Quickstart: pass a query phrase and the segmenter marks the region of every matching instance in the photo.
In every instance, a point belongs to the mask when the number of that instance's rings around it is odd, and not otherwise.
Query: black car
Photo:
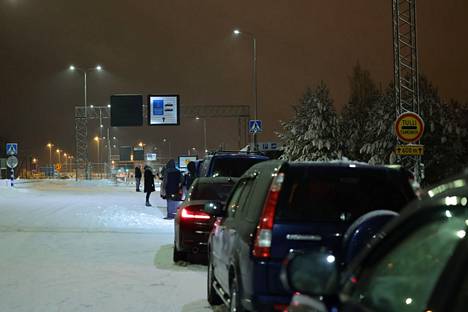
[[[203,211],[204,204],[212,200],[224,202],[231,191],[237,179],[233,178],[220,177],[214,178],[206,177],[202,177],[194,180],[190,188],[186,199],[178,208],[175,219],[175,233],[173,259],[175,262],[188,259],[187,255],[192,254],[206,254],[206,247],[209,233],[213,225],[214,217]]]
[[[279,278],[282,262],[291,250],[308,248],[317,249],[324,247],[337,252],[341,250],[344,235],[350,224],[367,212],[379,209],[398,211],[415,197],[406,172],[399,169],[344,162],[330,163],[289,163],[278,159],[257,164],[249,169],[240,179],[224,207],[219,203],[212,203],[204,209],[208,212],[222,217],[215,225],[210,235],[208,246],[208,301],[212,304],[224,303],[237,311],[251,310],[258,311],[268,311],[284,309],[290,301],[292,293],[286,290],[282,285]]]
[[[208,155],[204,158],[199,170],[199,176],[206,177],[217,177],[221,176],[228,177],[239,177],[252,166],[257,163],[268,160],[269,158],[260,154],[245,152],[218,151]]]
[[[406,208],[397,219],[387,225],[353,262],[345,272],[340,275],[334,255],[328,251],[311,251],[293,256],[288,260],[284,274],[284,281],[293,290],[298,292],[293,298],[288,311],[305,311],[334,312],[340,311],[369,312],[375,311],[390,312],[421,311],[439,311],[462,312],[467,311],[468,297],[468,240],[466,234],[468,230],[468,170],[463,175],[453,178],[427,190],[421,201],[415,201]]]

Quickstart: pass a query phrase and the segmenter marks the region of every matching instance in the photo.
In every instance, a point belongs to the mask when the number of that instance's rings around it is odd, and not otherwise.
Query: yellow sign
[[[62,167],[63,166],[59,163],[55,164],[55,170],[57,171],[61,171]]]
[[[397,145],[395,151],[396,154],[402,156],[420,156],[424,154],[424,145]]]
[[[418,114],[410,112],[408,112],[400,115],[397,119],[395,123],[395,132],[399,139],[404,142],[408,143],[417,142],[421,137],[424,131],[424,122]]]

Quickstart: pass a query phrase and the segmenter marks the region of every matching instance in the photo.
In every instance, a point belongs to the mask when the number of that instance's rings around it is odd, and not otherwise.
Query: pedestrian
[[[182,189],[183,177],[181,173],[175,166],[175,162],[172,158],[167,164],[164,173],[163,186],[167,202],[167,215],[164,219],[174,219],[175,213],[176,215],[176,210],[179,205],[182,198],[183,193]]]
[[[195,179],[197,178],[196,173],[196,167],[195,162],[191,161],[187,164],[187,173],[185,173],[183,183],[184,194],[185,196],[186,197],[190,188],[190,187]]]
[[[154,175],[150,166],[145,166],[144,169],[144,191],[146,194],[146,205],[147,207],[151,206],[149,200],[151,193],[155,191],[154,176]]]
[[[134,174],[136,186],[136,192],[141,192],[140,190],[140,186],[142,175],[141,169],[139,165],[138,164],[135,168],[135,174]]]

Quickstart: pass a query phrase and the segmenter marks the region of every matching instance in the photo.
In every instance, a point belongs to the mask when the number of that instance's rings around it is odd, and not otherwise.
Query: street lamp
[[[170,159],[172,154],[171,149],[171,143],[168,139],[164,138],[163,141],[163,142],[168,144],[169,155],[168,155]]]
[[[60,155],[61,151],[62,150],[58,149],[56,151],[58,155],[58,162],[60,165],[61,161],[61,153]]]
[[[87,118],[88,120],[87,111],[87,76],[88,72],[93,71],[102,71],[102,66],[98,65],[94,67],[86,69],[83,69],[79,67],[73,66],[75,65],[69,65],[69,70],[73,71],[77,71],[82,73],[84,77],[84,103],[85,125],[86,130],[87,128]],[[85,150],[86,148],[86,153],[84,161],[85,161],[85,168],[87,168],[88,157],[87,144],[86,142]],[[76,172],[76,179],[78,179],[78,172]],[[82,155],[77,154],[78,158]],[[86,140],[87,138],[87,131],[86,132]]]
[[[100,163],[100,138],[97,136],[95,136],[94,139],[96,141],[97,145],[97,167],[100,175],[101,177],[101,171],[99,167]]]
[[[95,136],[94,139],[96,141],[97,145],[97,163],[100,163],[100,149],[99,151],[100,145],[99,147],[100,143],[100,138],[97,136]]]
[[[240,29],[234,29],[233,32],[234,35],[237,36],[245,35],[252,38],[253,44],[253,53],[252,86],[252,90],[255,102],[254,115],[254,119],[258,121],[258,107],[257,84],[257,75],[256,62],[257,58],[256,45],[256,38],[254,34],[249,32],[238,30]],[[255,151],[257,148],[257,132],[253,132],[253,150]]]
[[[206,118],[203,118],[203,144],[205,156],[208,151],[207,148],[207,137],[206,122]],[[196,120],[200,120],[200,117],[196,116],[195,118]]]
[[[51,152],[53,145],[52,143],[49,143],[46,145],[49,149],[49,167],[51,167],[52,163],[52,150]]]

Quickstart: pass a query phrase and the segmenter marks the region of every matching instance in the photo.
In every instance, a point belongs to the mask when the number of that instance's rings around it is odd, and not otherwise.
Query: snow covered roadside
[[[206,267],[201,265],[178,266],[172,263],[173,221],[161,219],[165,213],[165,206],[158,193],[153,193],[151,200],[153,207],[144,207],[144,193],[136,193],[132,187],[116,186],[111,183],[93,181],[81,182],[52,180],[33,183],[18,184],[13,188],[0,184],[0,311],[179,311],[212,311],[205,299]]]

